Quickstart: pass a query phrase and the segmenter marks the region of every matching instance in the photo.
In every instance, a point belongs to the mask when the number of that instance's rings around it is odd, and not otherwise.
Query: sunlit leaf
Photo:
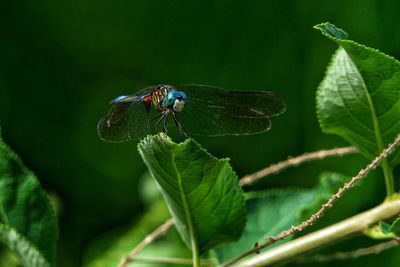
[[[191,247],[191,240],[197,243],[202,252],[220,243],[237,240],[241,235],[245,222],[245,204],[241,189],[238,183],[238,178],[230,166],[227,159],[217,159],[212,156],[191,138],[180,144],[173,143],[166,135],[158,135],[145,138],[139,144],[139,151],[146,164],[161,190],[170,211],[174,219],[177,229],[188,246]]]
[[[342,30],[329,23],[325,23],[314,26],[327,37],[341,46],[334,55],[328,68],[325,77],[319,87],[317,94],[317,111],[322,131],[339,135],[358,148],[367,158],[372,159],[390,143],[400,131],[400,62],[393,58],[377,50],[370,48],[347,39],[347,34]],[[390,162],[392,166],[400,162],[400,152],[396,152]]]

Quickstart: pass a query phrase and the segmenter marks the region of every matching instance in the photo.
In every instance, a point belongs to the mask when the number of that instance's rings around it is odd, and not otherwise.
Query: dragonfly
[[[271,128],[271,117],[282,114],[286,109],[286,105],[282,98],[275,93],[266,91],[250,91],[228,90],[212,86],[191,84],[175,86],[162,84],[147,87],[132,95],[122,95],[110,101],[111,108],[108,114],[99,121],[97,128],[99,136],[104,141],[116,143],[139,139],[148,134],[162,131],[167,133],[172,125],[182,136],[194,135],[213,136],[236,135],[247,135],[265,132]]]

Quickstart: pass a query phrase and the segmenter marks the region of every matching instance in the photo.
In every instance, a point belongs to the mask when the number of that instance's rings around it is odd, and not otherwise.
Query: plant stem
[[[192,265],[193,263],[192,259],[178,258],[169,258],[163,257],[153,258],[155,257],[149,258],[143,258],[135,257],[134,260],[136,262],[152,264],[174,265]],[[201,261],[202,266],[203,265],[215,265],[215,260],[209,259],[205,259]]]
[[[143,248],[152,242],[157,238],[163,234],[165,234],[168,230],[174,223],[173,219],[170,219],[161,225],[154,231],[150,234],[140,243],[126,256],[122,258],[117,266],[118,267],[124,267],[129,263],[133,261],[135,256],[142,251]]]
[[[314,224],[319,218],[323,216],[326,210],[332,207],[335,202],[343,196],[343,194],[353,187],[357,182],[367,176],[370,171],[374,169],[394,151],[395,151],[396,147],[400,145],[400,133],[392,143],[387,146],[366,168],[360,170],[356,176],[353,176],[351,180],[338,190],[336,194],[332,195],[330,199],[324,204],[322,206],[318,211],[313,214],[306,220],[296,226],[293,226],[289,229],[282,232],[274,237],[269,237],[265,242],[245,251],[241,254],[227,261],[220,266],[224,267],[230,266],[245,257],[254,253],[258,252],[262,249],[276,242],[294,234],[302,231],[306,228]]]
[[[391,249],[400,245],[400,241],[395,239],[387,241],[368,247],[360,248],[352,251],[340,252],[336,252],[332,254],[328,255],[323,255],[305,256],[296,261],[303,264],[306,263],[313,263],[315,262],[322,263],[334,261],[354,259],[367,255],[378,254],[385,250]]]
[[[192,249],[193,265],[195,267],[200,267],[200,255],[198,247],[196,240],[192,239]]]
[[[390,167],[388,162],[386,158],[382,163],[382,166],[384,174],[386,189],[386,191],[387,197],[391,197],[395,192],[394,183],[393,173],[391,168]]]
[[[375,108],[374,103],[360,72],[357,68],[358,73],[363,84],[363,87],[369,104],[373,125],[374,131],[377,147],[379,153],[384,150],[384,145],[378,118]],[[385,179],[386,191],[387,197],[391,197],[394,193],[395,192],[394,187],[394,181],[392,171],[390,168],[387,158],[382,161],[382,165]]]
[[[322,150],[301,155],[300,156],[292,157],[288,159],[272,165],[257,172],[249,175],[247,175],[240,179],[240,185],[242,186],[250,184],[262,178],[272,174],[277,173],[287,168],[300,165],[301,164],[313,160],[321,160],[327,157],[332,156],[342,156],[348,154],[357,152],[357,148],[349,146],[351,147],[345,147],[335,148],[327,150]]]
[[[257,255],[250,259],[241,263],[237,266],[266,266],[286,260],[291,259],[302,254],[339,240],[343,239],[352,235],[361,233],[366,229],[382,220],[392,218],[400,213],[400,200],[387,201],[372,209],[345,220],[333,225],[281,245],[277,247]]]

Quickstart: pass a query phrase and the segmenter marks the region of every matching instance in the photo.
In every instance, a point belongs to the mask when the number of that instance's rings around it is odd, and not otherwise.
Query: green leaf
[[[399,217],[393,221],[392,224],[389,224],[383,221],[380,221],[379,224],[379,229],[382,234],[387,235],[383,237],[390,238],[394,236],[400,236],[400,217]],[[377,235],[375,235],[379,238],[381,236]],[[373,234],[372,237],[375,237]],[[371,233],[374,234],[374,232]]]
[[[321,176],[319,185],[312,189],[297,189],[271,190],[261,193],[256,193],[248,194],[247,205],[247,223],[243,233],[238,242],[219,246],[215,250],[219,262],[223,262],[236,256],[254,246],[256,242],[261,243],[265,242],[266,238],[276,235],[292,226],[297,224],[304,220],[304,216],[313,213],[319,209],[331,196],[344,181],[344,176],[333,173],[324,173]],[[268,247],[269,249],[290,239],[286,239]]]
[[[395,235],[400,236],[400,217],[398,217],[392,224],[390,227],[390,232],[394,233]]]
[[[0,222],[2,234],[2,240],[9,248],[17,253],[24,249],[28,251],[28,246],[33,251],[38,250],[53,267],[55,265],[56,255],[56,245],[58,237],[58,226],[56,217],[46,193],[43,189],[33,173],[26,169],[17,155],[8,148],[0,137]],[[19,254],[22,262],[29,262],[24,257],[30,256],[26,253]]]
[[[390,231],[391,225],[382,221],[379,222],[379,227],[382,233],[386,235],[391,233],[391,229]]]
[[[327,37],[341,46],[334,55],[328,68],[325,77],[317,90],[317,111],[322,131],[339,135],[358,148],[367,158],[372,159],[383,150],[386,145],[393,141],[395,137],[400,131],[400,62],[393,58],[375,49],[370,48],[347,39],[347,34],[342,30],[329,23],[325,23],[314,26]],[[391,157],[390,163],[391,167],[400,162],[400,152],[395,152],[395,156]]]
[[[201,252],[221,243],[236,240],[240,237],[245,223],[245,204],[241,189],[236,175],[229,164],[227,159],[216,159],[203,149],[191,138],[180,144],[173,143],[168,136],[162,135],[148,136],[139,143],[139,151],[145,163],[158,184],[174,220],[178,231],[187,245],[193,249],[193,245],[197,245]]]
[[[49,267],[51,266],[38,249],[31,242],[21,235],[13,228],[3,224],[0,224],[0,241],[5,245],[11,250],[18,255],[21,265],[25,267]]]

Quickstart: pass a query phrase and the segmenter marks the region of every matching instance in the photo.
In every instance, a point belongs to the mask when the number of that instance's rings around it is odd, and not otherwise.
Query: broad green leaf
[[[18,156],[7,147],[0,138],[0,223],[3,235],[2,239],[6,246],[13,245],[10,249],[18,253],[21,249],[26,251],[31,244],[32,246],[32,251],[38,250],[53,267],[55,265],[56,253],[56,246],[58,235],[58,226],[56,217],[48,198],[34,174],[25,168]],[[29,262],[24,257],[29,254],[18,254],[21,258],[21,262]],[[29,267],[34,265],[25,265]]]
[[[400,131],[400,62],[393,58],[377,50],[370,48],[347,39],[347,34],[342,30],[329,23],[325,23],[314,26],[327,37],[341,46],[334,55],[328,68],[325,77],[317,90],[317,111],[322,131],[339,135],[358,148],[367,158],[372,159],[378,154],[391,142]],[[400,152],[396,152],[390,161],[391,167],[400,162]]]
[[[238,242],[218,246],[215,250],[219,262],[223,262],[236,256],[254,246],[256,242],[261,243],[265,242],[266,238],[276,235],[283,231],[288,229],[304,220],[304,216],[310,212],[314,212],[318,210],[322,204],[326,202],[330,197],[332,192],[336,191],[339,186],[343,184],[343,176],[331,173],[326,173],[321,176],[319,185],[312,189],[295,189],[269,190],[265,192],[248,194],[247,203],[247,222],[243,233]],[[279,242],[279,243],[288,241],[289,239]]]
[[[197,244],[201,252],[221,243],[236,240],[240,237],[245,223],[245,204],[241,189],[236,175],[229,164],[227,159],[217,159],[212,156],[193,140],[189,138],[185,142],[178,144],[171,141],[169,137],[162,135],[148,136],[139,143],[139,152],[159,187],[174,219],[178,231],[187,245],[191,247],[192,240]]]
[[[21,235],[13,228],[3,224],[0,224],[0,242],[2,243],[17,255],[19,258],[21,265],[25,267],[49,267],[51,266],[39,250],[31,242]]]

